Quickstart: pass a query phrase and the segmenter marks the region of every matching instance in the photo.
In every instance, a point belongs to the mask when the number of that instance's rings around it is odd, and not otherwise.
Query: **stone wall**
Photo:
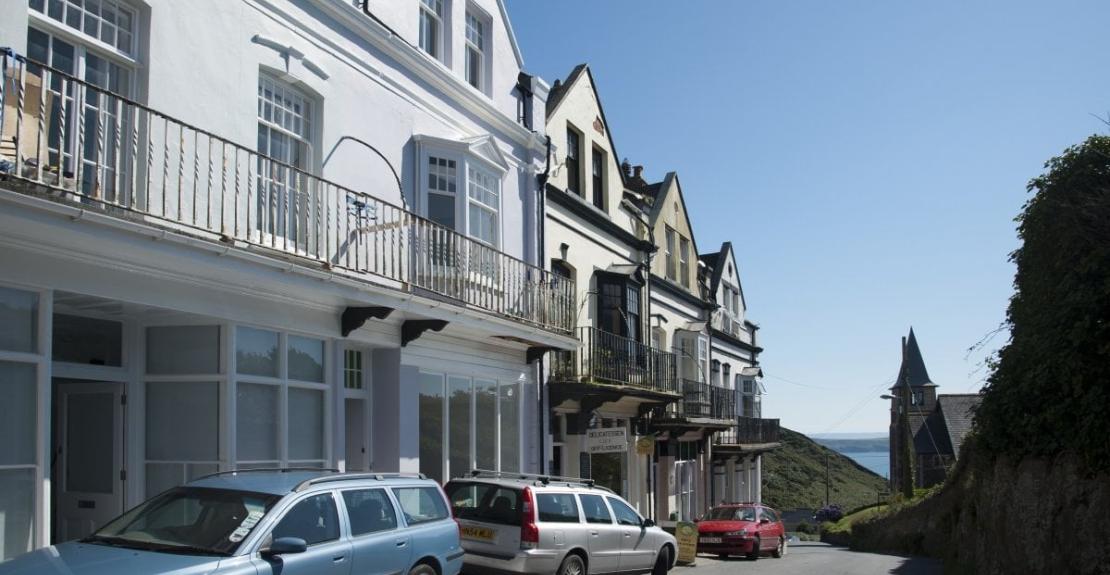
[[[1110,573],[1110,539],[1107,535],[1110,518],[1110,474],[1093,476],[1083,472],[1076,457],[1063,455],[1050,459],[1027,459],[1017,462],[1006,460],[975,462],[972,448],[967,450],[944,488],[920,504],[896,514],[853,526],[850,544],[854,550],[888,551],[936,557],[944,560],[946,573],[989,575],[1020,573],[1085,574]]]

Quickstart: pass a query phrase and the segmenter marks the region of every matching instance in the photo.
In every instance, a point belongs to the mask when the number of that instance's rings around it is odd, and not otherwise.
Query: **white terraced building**
[[[539,470],[543,454],[539,380],[535,360],[545,350],[574,348],[575,287],[569,278],[551,276],[540,262],[538,180],[547,156],[544,128],[546,85],[527,75],[501,0],[369,0],[369,6],[337,0],[8,0],[0,4],[3,108],[0,129],[0,432],[0,560],[34,547],[85,535],[101,523],[169,486],[218,470],[286,466],[425,472],[438,480],[475,468]]]

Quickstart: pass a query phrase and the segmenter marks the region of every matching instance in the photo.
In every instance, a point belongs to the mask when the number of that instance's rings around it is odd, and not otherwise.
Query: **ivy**
[[[984,451],[1010,456],[1052,456],[1068,450],[1080,454],[1092,471],[1110,470],[1110,277],[1110,136],[1094,136],[1045,163],[1045,173],[1029,182],[1027,190],[1033,194],[1016,219],[1021,246],[1010,255],[1017,268],[1007,316],[1010,338],[994,361],[975,420]]]

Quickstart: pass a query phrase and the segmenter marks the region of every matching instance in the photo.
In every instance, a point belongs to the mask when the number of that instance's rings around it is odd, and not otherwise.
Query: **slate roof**
[[[914,449],[917,454],[952,454],[952,448],[943,418],[936,410],[926,413],[913,412],[911,407],[911,413],[908,419],[913,433]]]
[[[938,410],[945,424],[949,441],[952,447],[952,453],[958,458],[961,445],[967,434],[972,430],[974,409],[980,402],[982,397],[978,394],[947,394],[938,396]]]
[[[905,352],[896,382],[892,390],[908,385],[912,387],[929,386],[935,386],[928,374],[912,326],[906,342]]]

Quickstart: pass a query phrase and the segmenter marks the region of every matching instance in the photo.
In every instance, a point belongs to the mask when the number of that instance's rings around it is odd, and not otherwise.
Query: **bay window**
[[[420,213],[429,220],[493,248],[501,245],[501,185],[507,166],[493,149],[495,145],[452,141],[418,135],[420,164],[419,180],[421,184],[419,192]],[[428,243],[447,242],[444,248],[453,253],[451,240],[434,237]],[[471,269],[477,269],[486,263],[476,252],[473,257],[482,261],[470,261]],[[444,256],[449,261],[453,261],[452,257]]]

